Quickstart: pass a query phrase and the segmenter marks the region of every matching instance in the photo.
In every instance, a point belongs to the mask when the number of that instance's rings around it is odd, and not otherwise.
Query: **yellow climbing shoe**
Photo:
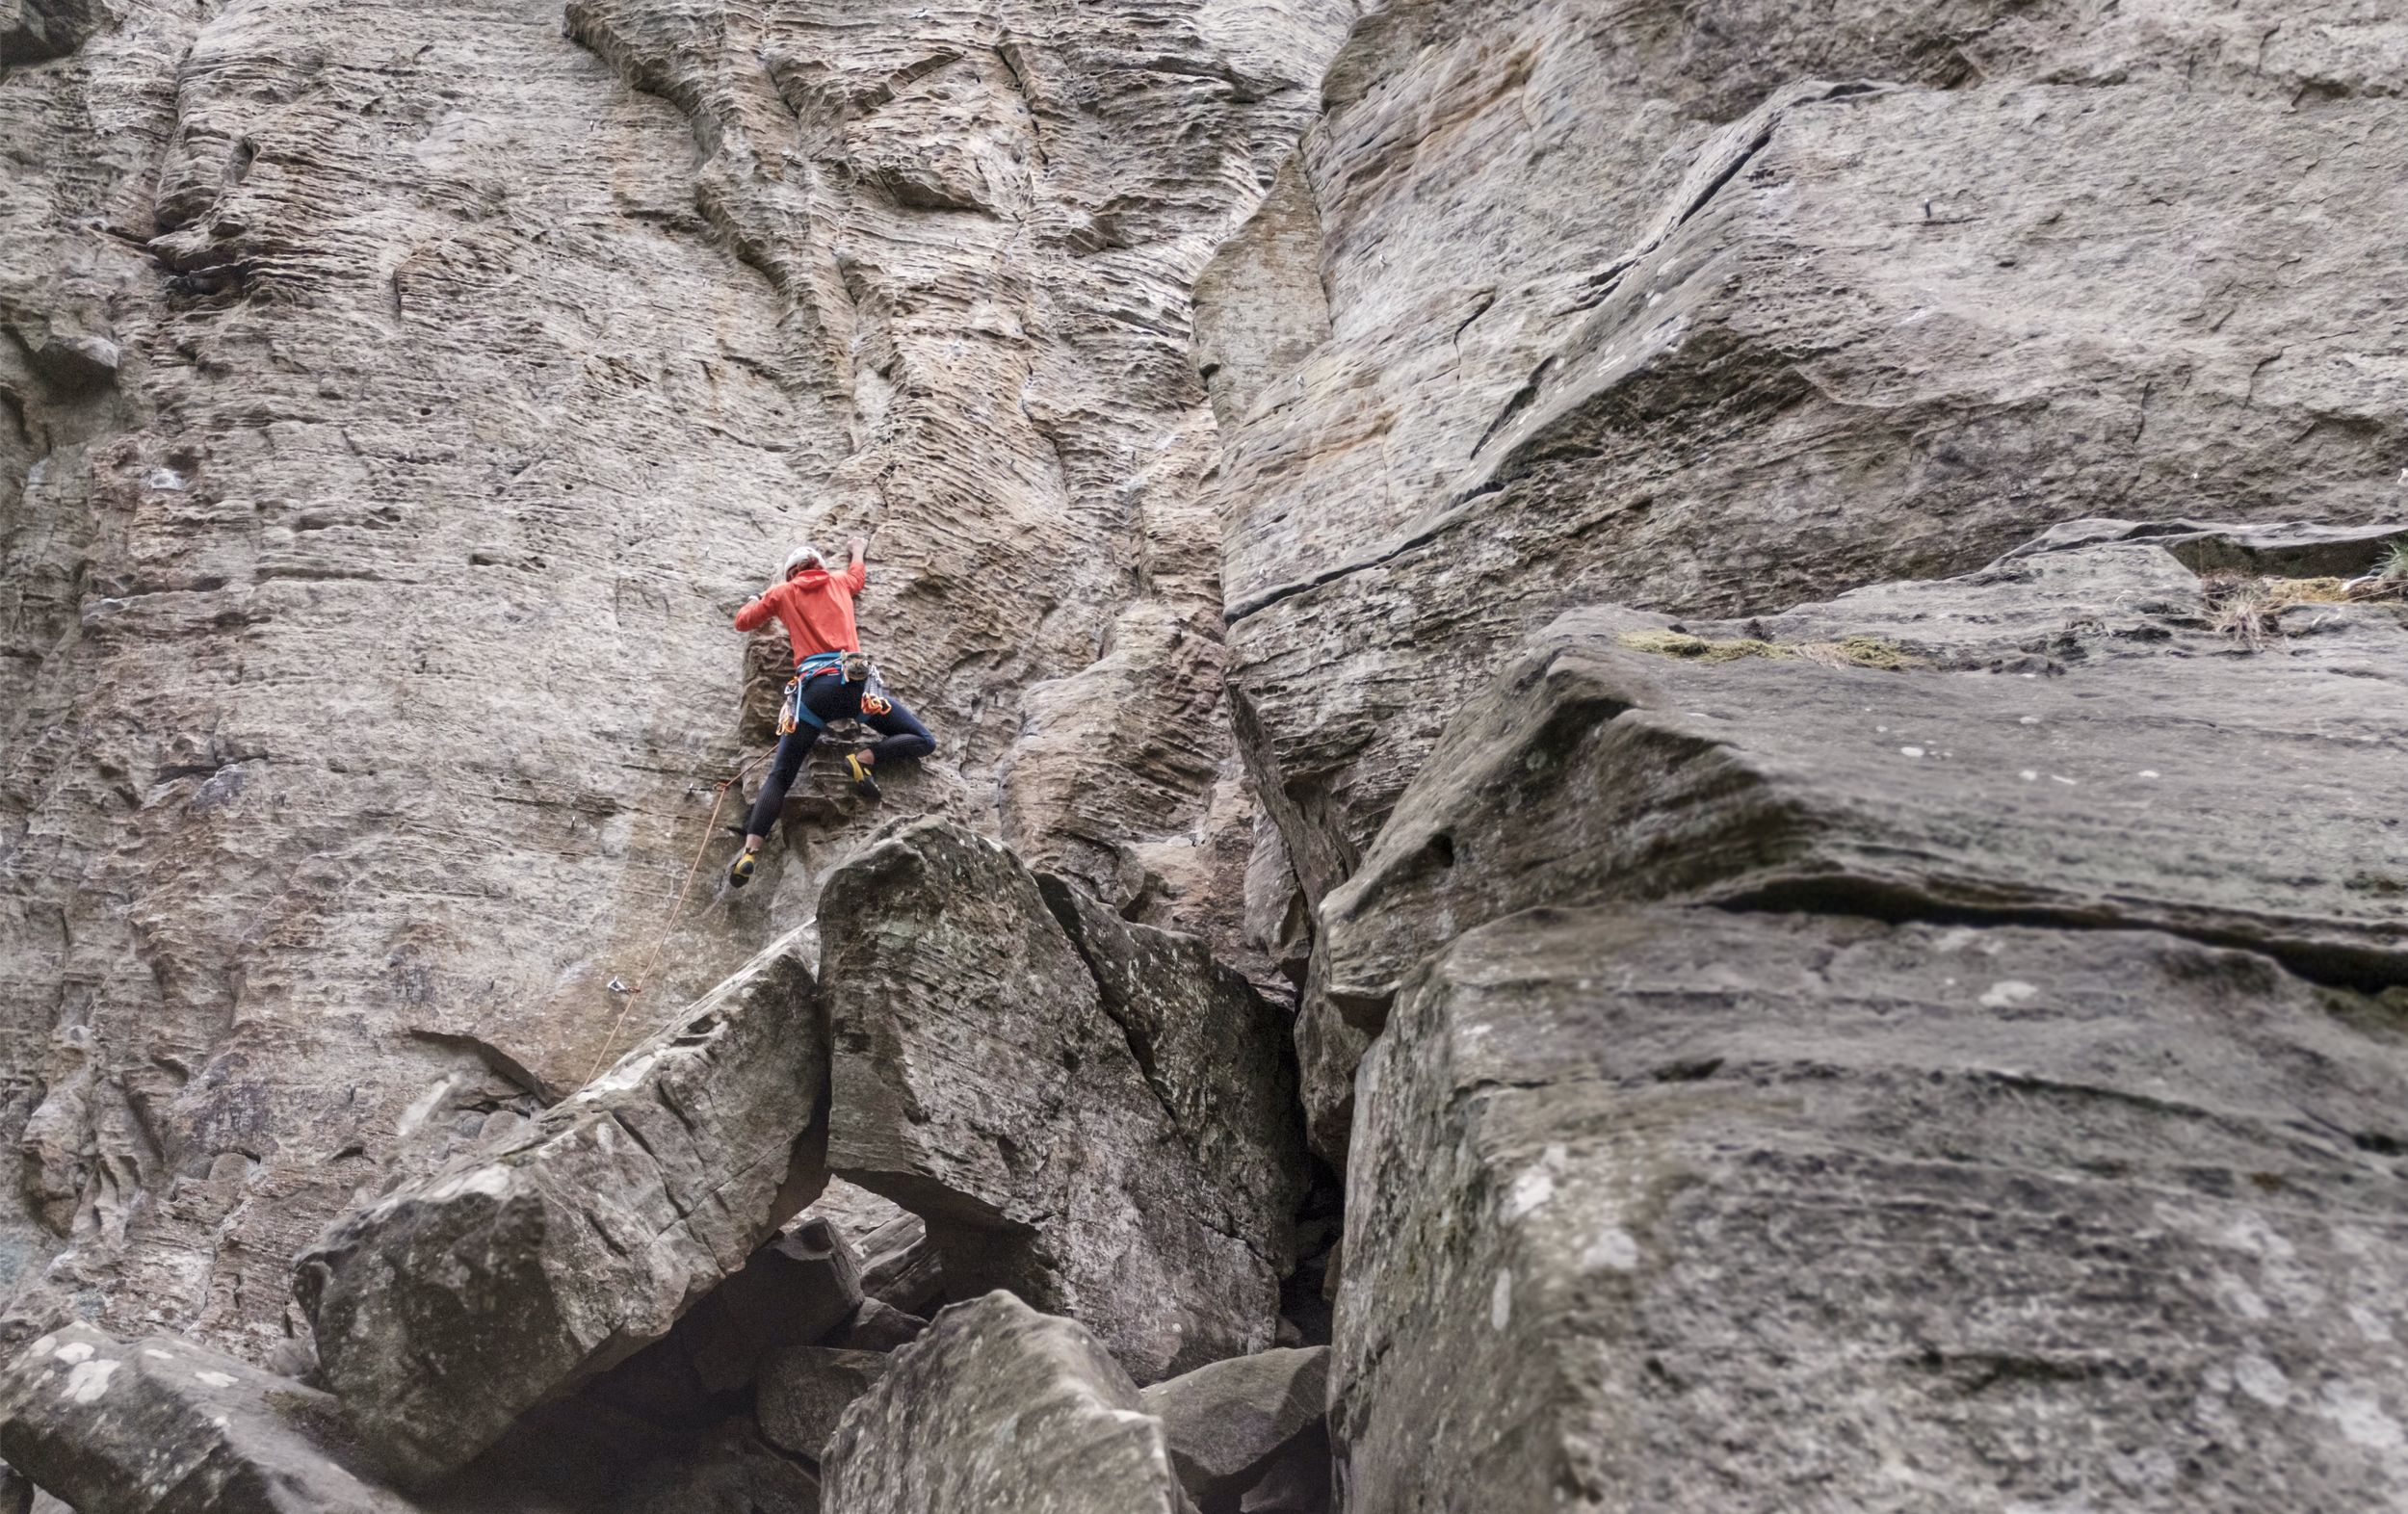
[[[871,765],[862,761],[862,754],[852,753],[847,755],[845,760],[856,793],[873,799],[879,797],[880,790],[873,774]]]
[[[750,881],[756,869],[757,853],[750,850],[741,851],[728,870],[728,879],[731,887],[742,888]]]

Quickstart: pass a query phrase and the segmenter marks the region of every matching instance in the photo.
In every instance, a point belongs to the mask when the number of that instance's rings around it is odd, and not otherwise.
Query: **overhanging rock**
[[[504,1145],[476,1153],[336,1222],[301,1256],[296,1291],[311,1318],[326,1377],[375,1448],[409,1479],[431,1478],[461,1466],[492,1443],[522,1411],[661,1338],[691,1304],[733,1272],[824,1184],[825,1023],[798,932],[773,947],[597,1080]]]
[[[2408,624],[2387,604],[2301,604],[2263,651],[2217,633],[2209,588],[2165,547],[2141,540],[2019,556],[1955,581],[1887,585],[1754,622],[1669,629],[1661,617],[1594,610],[1563,617],[1451,728],[1352,878],[1323,904],[1323,993],[1367,1030],[1412,967],[1456,932],[1531,905],[1685,897],[1905,916],[2044,920],[2076,926],[2142,927],[2264,951],[2321,979],[2408,983],[2408,833],[2380,822],[2406,793],[2397,752],[2408,736]]]

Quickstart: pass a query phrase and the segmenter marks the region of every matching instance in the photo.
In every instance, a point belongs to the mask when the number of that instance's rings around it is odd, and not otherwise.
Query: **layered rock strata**
[[[1614,1507],[1747,1509],[2080,1503],[2167,1510],[2271,1505],[2370,1511],[2396,1505],[2408,1481],[2400,1328],[2408,1314],[2408,1212],[2395,1195],[2408,1061],[2380,1002],[2304,983],[2265,957],[2149,932],[1881,924],[1839,917],[1611,905],[1526,911],[1466,934],[1406,991],[1363,1074],[1334,1376],[1334,1422],[1357,1509]]]
[[[2263,652],[2217,627],[2219,587],[2182,561],[2286,557],[2281,539],[2209,528],[2129,540],[2098,526],[1959,580],[1888,585],[1747,623],[1682,622],[1610,607],[1567,614],[1502,671],[1443,738],[1352,877],[1328,897],[1299,1038],[1324,1055],[1306,1060],[1307,1099],[1323,1147],[1343,1151],[1353,1064],[1399,984],[1454,932],[1535,905],[1681,898],[1902,917],[2030,920],[2145,927],[2264,951],[2318,979],[2376,987],[2408,979],[2408,933],[2392,900],[2408,863],[2395,830],[2369,818],[2372,797],[2395,790],[2407,633],[2394,605],[2297,602]],[[2365,531],[2300,541],[2289,558],[2356,571],[2380,561],[2394,535]]]
[[[2395,520],[2408,329],[2390,297],[2401,253],[2376,231],[2408,179],[2408,51],[2395,23],[2364,4],[2073,7],[1981,1],[1918,9],[1402,1],[1371,9],[1332,66],[1294,195],[1273,196],[1206,281],[1199,347],[1234,398],[1219,477],[1234,718],[1301,892],[1316,904],[1349,874],[1444,725],[1527,636],[1565,610],[1605,600],[1688,613],[1753,613],[1886,580],[1966,572],[2055,522],[2111,512],[2133,518]],[[1330,333],[1306,355],[1222,334],[1266,328]]]
[[[1203,385],[1187,363],[1189,287],[1311,120],[1348,3],[847,8],[787,3],[707,15],[652,0],[207,5],[198,0],[21,0],[0,17],[0,1136],[23,1149],[29,1203],[0,1218],[0,1269],[32,1277],[67,1250],[37,1310],[171,1324],[257,1356],[286,1340],[285,1263],[359,1192],[454,1155],[561,1095],[806,915],[824,874],[877,818],[807,783],[762,886],[719,894],[714,854],[674,931],[663,931],[725,778],[763,734],[745,718],[746,652],[726,619],[798,536],[875,535],[864,633],[943,744],[919,777],[889,775],[892,802],[981,820],[1113,900],[1231,940],[1251,816],[1220,712],[1217,521],[1198,484],[1217,449]],[[614,980],[641,994],[621,1036]]]
[[[2189,562],[2363,569],[2383,560],[2384,532],[2132,531],[2097,522],[1950,582],[1892,584],[1745,623],[1681,622],[1609,606],[1562,617],[1457,718],[1349,881],[1326,900],[1311,1014],[1371,1042],[1357,1076],[1314,1097],[1332,1119],[1356,1100],[1332,1408],[1353,1508],[1603,1505],[1627,1497],[1767,1510],[1810,1497],[1878,1508],[1904,1497],[2114,1500],[2172,1509],[2298,1499],[2335,1509],[2386,1507],[2408,1476],[2389,1314],[2408,1305],[2408,1273],[2378,1260],[2408,1214],[2389,1198],[2402,1062],[2386,1006],[2408,982],[2395,893],[2408,861],[2381,814],[2395,794],[2408,614],[2334,578],[2202,576]]]

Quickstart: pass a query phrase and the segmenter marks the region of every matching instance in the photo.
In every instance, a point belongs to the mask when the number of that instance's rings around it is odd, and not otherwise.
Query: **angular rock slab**
[[[1309,1483],[1314,1461],[1326,1493],[1330,1457],[1325,1426],[1329,1350],[1326,1346],[1278,1349],[1210,1365],[1143,1391],[1146,1410],[1162,1420],[1174,1468],[1203,1514],[1236,1514],[1247,1495],[1293,1459],[1304,1464],[1301,1476],[1282,1477],[1282,1483]]]
[[[773,1444],[797,1454],[820,1458],[848,1406],[877,1387],[894,1359],[888,1353],[804,1345],[772,1353],[764,1364],[756,1400],[756,1415],[764,1436]]]
[[[1457,931],[1531,905],[1691,896],[1899,915],[1951,914],[2153,928],[2265,951],[2321,979],[2408,984],[2408,829],[2383,822],[2408,808],[2408,623],[2389,605],[2306,606],[2295,635],[2254,654],[2212,631],[2200,580],[2163,548],[2141,541],[2019,557],[1954,581],[1888,585],[1743,625],[1690,625],[1693,641],[1663,634],[1661,618],[1599,610],[1564,616],[1453,723],[1353,876],[1322,907],[1324,993],[1369,1030],[1410,968]]]
[[[2408,1142],[2408,1046],[2374,1000],[2305,985],[2264,957],[2143,932],[1949,927],[1670,907],[1530,911],[1467,934],[1407,992],[1364,1066],[1333,1368],[1332,1427],[1350,1471],[1349,1509],[1630,1507],[1731,1511],[2040,1507],[2383,1510],[2408,1496],[2408,1203],[2397,1155]]]
[[[170,1336],[153,1336],[127,1344],[79,1323],[31,1342],[0,1377],[0,1449],[10,1465],[87,1514],[411,1514],[411,1503],[363,1478],[361,1460],[331,1397]]]
[[[1199,937],[1129,923],[1092,895],[1054,875],[1039,875],[1039,892],[1095,979],[1104,1010],[1120,1028],[1133,1055],[1186,1148],[1198,1181],[1188,1202],[1205,1213],[1210,1225],[1225,1234],[1244,1237],[1284,1273],[1292,1262],[1290,1221],[1304,1194],[1304,1135],[1297,1114],[1297,1070],[1289,1011],[1269,1000],[1238,970],[1216,960]]]
[[[1073,1321],[1038,1314],[1009,1294],[997,1292],[942,1311],[924,1339],[895,1354],[883,1381],[847,1408],[823,1463],[824,1509],[834,1514],[1193,1514],[1172,1470],[1161,1423],[1147,1413],[1136,1386],[1095,1337]]]
[[[1137,997],[1204,1016],[1222,1048],[1216,1062],[1179,1027],[1149,1040],[1129,982],[1108,965],[1109,992],[1049,909],[1034,876],[1006,848],[948,822],[923,821],[892,828],[831,877],[822,905],[823,979],[834,1037],[829,1161],[837,1174],[922,1214],[938,1247],[950,1293],[1000,1287],[1089,1327],[1142,1382],[1270,1344],[1296,1191],[1278,1173],[1298,1143],[1256,1079],[1275,1080],[1283,1052],[1273,1027],[1197,953],[1159,940],[1145,959],[1188,982],[1162,980]],[[1120,964],[1155,983],[1132,956]]]
[[[459,1468],[494,1441],[523,1410],[663,1337],[688,1307],[740,1267],[824,1182],[825,1025],[798,932],[781,941],[597,1080],[501,1146],[482,1150],[336,1222],[301,1256],[296,1290],[311,1318],[325,1375],[377,1450],[412,1480]]]

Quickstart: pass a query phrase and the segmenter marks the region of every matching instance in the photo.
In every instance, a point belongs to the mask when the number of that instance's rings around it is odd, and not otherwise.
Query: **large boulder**
[[[1609,608],[1570,613],[1533,640],[1453,723],[1350,879],[1328,894],[1299,1039],[1307,1048],[1308,1097],[1323,1137],[1342,1147],[1354,1057],[1413,968],[1459,931],[1532,905],[1682,898],[1902,916],[1948,916],[2150,927],[2264,951],[2319,979],[2408,983],[2408,933],[2395,901],[2408,884],[2408,836],[2369,819],[2369,803],[2402,791],[2393,749],[2408,735],[2408,626],[2388,603],[2298,603],[2258,650],[2216,625],[2236,587],[2185,564],[2247,561],[2262,569],[2371,564],[2381,533],[2255,534],[2204,528],[2142,536],[2101,524],[1956,580],[1883,586],[1746,623],[1682,622]],[[2271,578],[2264,593],[2334,593],[2330,582]]]
[[[2408,1493],[2408,1199],[2398,1157],[2408,1146],[2408,1055],[2393,1005],[2296,979],[2265,956],[2141,931],[1925,925],[1671,906],[1530,910],[1468,933],[1404,992],[1363,1070],[1334,1366],[1333,1417],[1356,1510],[1643,1505],[1664,1511],[1908,1508],[2391,1509]]]
[[[943,1310],[922,1340],[897,1353],[882,1380],[846,1410],[822,1465],[826,1514],[975,1514],[979,1511],[1042,1510],[1049,1514],[1192,1514],[1172,1468],[1160,1422],[1146,1411],[1137,1387],[1095,1337],[1073,1321],[1041,1315],[1008,1294],[998,1292]]]
[[[1271,1344],[1301,1172],[1293,1111],[1278,1102],[1285,1029],[1235,975],[1218,974],[1191,944],[1137,927],[1082,928],[1103,968],[1092,967],[1048,906],[1035,878],[1007,848],[951,823],[927,820],[893,827],[830,878],[820,920],[834,1054],[829,1162],[838,1175],[908,1207],[926,1219],[953,1297],[998,1286],[1082,1322],[1142,1382]]]
[[[86,1514],[410,1514],[410,1503],[376,1484],[333,1397],[172,1336],[152,1336],[126,1343],[80,1323],[34,1340],[0,1375],[0,1451],[15,1469]]]
[[[398,1189],[331,1226],[301,1258],[297,1291],[311,1319],[327,1383],[354,1411],[366,1439],[408,1478],[429,1478],[461,1466],[494,1441],[520,1412],[660,1339],[689,1307],[737,1271],[823,1185],[827,1032],[799,931],[772,948],[596,1081],[512,1136]]]
[[[1319,1346],[1275,1350],[1213,1364],[1143,1391],[1145,1409],[1162,1420],[1174,1469],[1203,1514],[1237,1514],[1248,1495],[1270,1479],[1309,1485],[1317,1472],[1324,1499],[1332,1473],[1325,1424],[1329,1351]]]

